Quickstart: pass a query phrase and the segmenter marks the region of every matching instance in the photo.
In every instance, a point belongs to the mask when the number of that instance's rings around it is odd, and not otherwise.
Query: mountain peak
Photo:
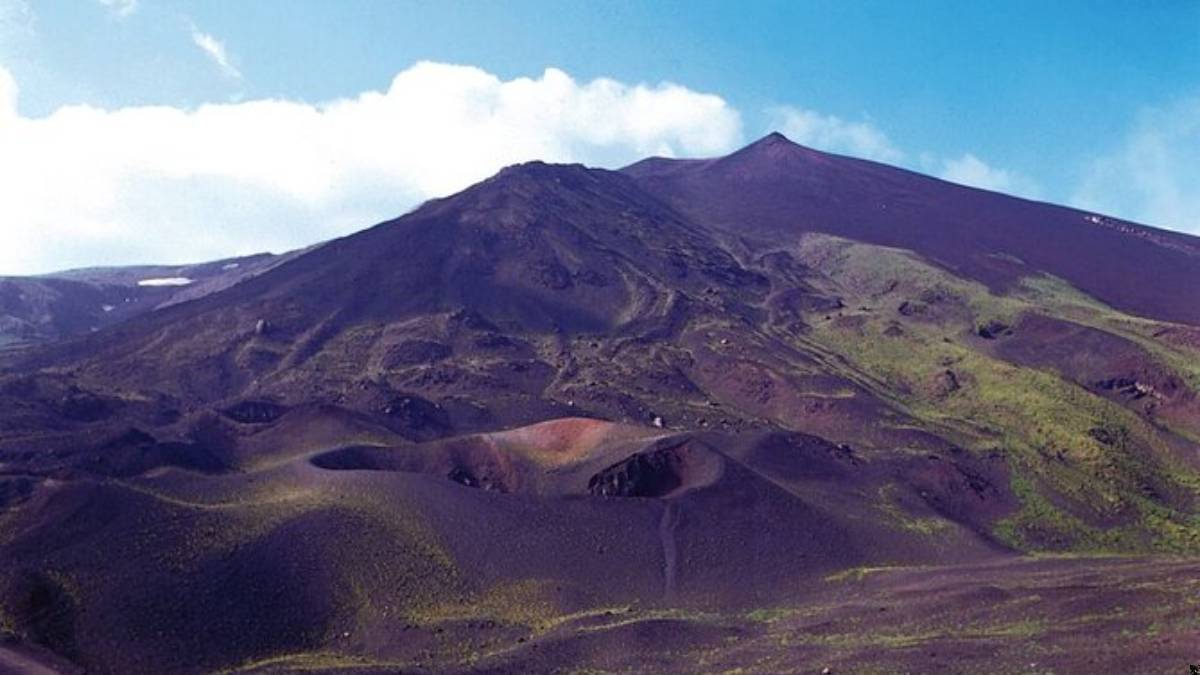
[[[774,131],[727,156],[713,160],[711,164],[713,169],[726,172],[730,171],[744,179],[753,176],[774,179],[790,173],[800,172],[807,175],[812,171],[815,165],[826,164],[830,159],[824,154],[794,142],[778,131]]]
[[[782,144],[790,146],[795,146],[799,145],[789,139],[782,133],[778,131],[773,131],[750,145],[755,146],[768,146]]]
[[[588,176],[591,172],[590,168],[578,163],[550,163],[538,160],[534,160],[510,165],[503,168],[489,180],[505,180],[522,179],[545,180],[561,180],[567,178],[581,179]]]
[[[755,152],[768,152],[780,154],[786,153],[790,154],[799,151],[808,151],[810,149],[793,141],[779,131],[773,131],[743,148],[740,152],[752,151]]]
[[[741,161],[750,160],[757,164],[765,161],[770,165],[775,165],[781,162],[808,161],[821,154],[794,142],[778,131],[774,131],[734,153],[727,158],[737,158]]]

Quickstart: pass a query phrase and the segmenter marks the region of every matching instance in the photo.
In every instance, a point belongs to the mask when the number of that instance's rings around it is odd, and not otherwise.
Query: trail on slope
[[[9,673],[25,675],[62,675],[62,672],[39,662],[30,656],[11,648],[0,646],[0,673]]]
[[[674,534],[675,528],[678,523],[677,509],[673,503],[668,501],[664,503],[662,515],[660,519],[658,531],[663,553],[664,595],[665,600],[672,600],[674,596],[677,566],[677,546]]]

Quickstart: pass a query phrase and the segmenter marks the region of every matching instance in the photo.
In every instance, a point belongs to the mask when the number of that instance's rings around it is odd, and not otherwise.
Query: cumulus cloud
[[[1131,130],[1118,145],[1106,151],[1087,166],[1083,180],[1072,201],[1082,208],[1117,215],[1160,227],[1166,227],[1200,235],[1200,101],[1198,97],[1182,100],[1168,107],[1143,109]]]
[[[794,141],[821,150],[892,164],[904,163],[907,157],[890,139],[884,131],[867,121],[851,122],[835,116],[793,106],[778,106],[767,109],[767,114],[775,128]],[[1016,172],[992,167],[973,154],[967,153],[957,158],[942,158],[924,154],[918,163],[921,169],[949,181],[995,191],[1035,198],[1040,195],[1040,189],[1032,180]]]
[[[773,120],[773,127],[795,142],[820,150],[883,162],[896,163],[903,159],[904,155],[881,130],[868,122],[851,122],[832,115],[825,115],[814,111],[792,106],[780,106],[768,109],[768,116]]]
[[[1032,180],[1016,172],[993,167],[972,154],[968,153],[954,159],[942,159],[937,174],[942,179],[956,183],[988,190],[1032,198],[1037,198],[1040,194],[1040,189]]]
[[[242,79],[242,73],[232,64],[224,43],[213,36],[203,32],[193,25],[191,29],[191,37],[193,42],[227,77],[238,80]]]
[[[64,106],[46,117],[30,118],[16,113],[17,84],[0,68],[0,182],[5,196],[0,201],[0,274],[31,273],[72,266],[142,262],[183,262],[265,250],[285,250],[347,233],[398,214],[427,198],[449,194],[490,175],[504,165],[527,160],[570,161],[616,166],[646,155],[716,155],[734,149],[742,140],[740,115],[719,97],[672,85],[631,85],[604,78],[581,84],[560,70],[548,69],[540,77],[503,80],[478,68],[423,62],[399,73],[387,89],[322,103],[270,100],[204,105],[194,109],[146,106],[106,110],[84,105]]]
[[[126,17],[136,12],[138,5],[138,0],[98,0],[100,4],[107,8],[113,14],[118,17]]]

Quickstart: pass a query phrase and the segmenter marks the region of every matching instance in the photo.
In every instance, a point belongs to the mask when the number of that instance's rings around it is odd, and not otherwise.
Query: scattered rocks
[[[709,484],[719,476],[723,466],[719,456],[689,441],[675,441],[675,445],[667,445],[635,454],[593,475],[588,484],[588,492],[594,496],[646,498],[664,497],[680,488],[697,488]]]
[[[109,417],[113,412],[112,406],[105,400],[95,394],[73,386],[61,399],[58,404],[59,411],[63,416],[73,421],[82,422],[95,422]]]
[[[285,413],[287,408],[274,402],[261,400],[244,400],[222,410],[220,414],[233,421],[245,424],[260,424],[273,422]]]
[[[582,269],[575,275],[575,279],[582,284],[594,287],[604,287],[610,285],[611,281],[606,275],[598,271],[590,269]]]
[[[932,392],[935,398],[943,398],[960,389],[961,385],[957,376],[952,370],[947,369],[934,376],[932,387]]]
[[[977,328],[977,332],[980,337],[991,340],[1006,336],[1012,335],[1013,332],[1010,326],[998,320],[993,320]]]
[[[467,487],[477,487],[478,483],[472,474],[464,468],[456,466],[449,471],[447,478],[454,482],[458,483]]]
[[[499,328],[477,311],[465,308],[463,308],[448,317],[448,326],[452,328],[463,328],[469,330],[498,332]]]
[[[530,271],[533,278],[542,286],[554,290],[566,290],[573,286],[572,276],[569,270],[556,260],[544,260],[532,265]]]
[[[802,310],[806,312],[827,312],[840,310],[846,306],[840,297],[832,297],[809,294],[804,294],[799,300],[799,305]]]
[[[482,349],[493,350],[497,350],[506,349],[510,350],[521,349],[528,349],[529,347],[526,343],[506,336],[494,333],[487,333],[476,338],[473,343],[475,347]]]
[[[449,414],[439,405],[423,398],[411,395],[403,395],[392,398],[383,408],[382,412],[391,418],[404,433],[422,439],[427,439],[443,435],[451,429]]]
[[[25,476],[19,476],[10,478],[0,478],[0,511],[24,502],[30,498],[37,483],[33,478]]]
[[[680,485],[678,454],[668,451],[658,451],[637,454],[594,475],[589,481],[588,489],[591,494],[599,496],[638,497],[655,497],[667,494]]]
[[[1120,378],[1112,378],[1096,382],[1095,386],[1100,389],[1113,392],[1124,395],[1134,400],[1138,400],[1147,396],[1158,396],[1155,388],[1151,385],[1140,381],[1134,378],[1122,377]]]
[[[403,341],[390,347],[385,354],[381,365],[387,369],[431,363],[446,359],[452,354],[452,350],[449,346],[436,342],[425,340],[416,339]]]
[[[1089,435],[1098,442],[1109,447],[1123,447],[1129,443],[1129,431],[1123,427],[1115,426],[1104,426],[1102,427],[1095,427],[1089,430]]]

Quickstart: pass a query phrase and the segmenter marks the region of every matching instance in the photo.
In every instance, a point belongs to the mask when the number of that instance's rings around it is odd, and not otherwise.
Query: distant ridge
[[[768,241],[806,231],[821,232],[884,245],[910,249],[946,264],[958,272],[1002,289],[1027,274],[1048,273],[1064,279],[1109,304],[1138,315],[1200,325],[1200,239],[1079,210],[1026,200],[958,185],[883,164],[824,153],[797,145],[776,131],[726,157],[709,160],[647,159],[621,170],[695,221],[750,239]],[[997,253],[1022,262],[1018,264],[997,264]],[[1153,279],[1143,278],[1152,269]]]

